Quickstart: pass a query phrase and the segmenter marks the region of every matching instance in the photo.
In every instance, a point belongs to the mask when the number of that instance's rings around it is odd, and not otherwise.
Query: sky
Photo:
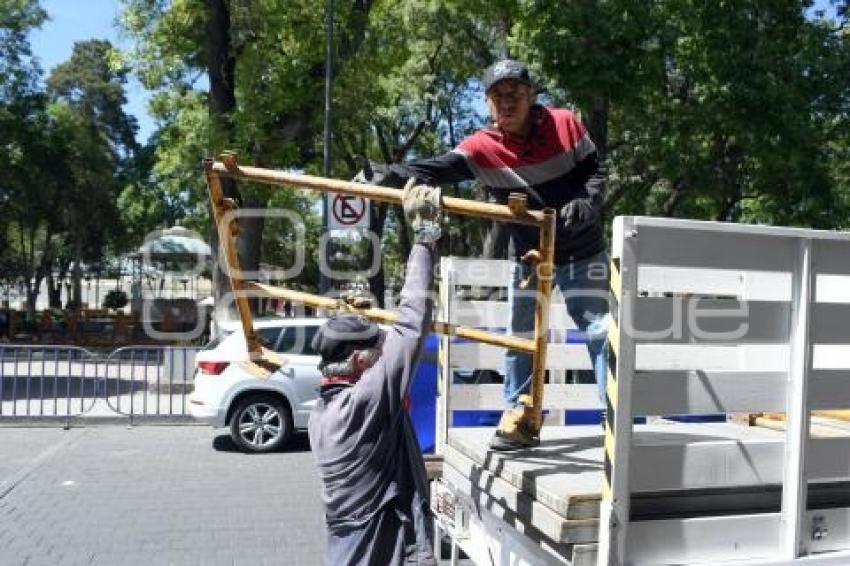
[[[119,0],[41,0],[42,7],[47,11],[49,19],[41,28],[29,34],[33,53],[39,60],[46,77],[55,66],[70,59],[74,42],[92,39],[107,39],[118,47],[129,47],[130,41],[120,38],[116,23],[120,8]],[[127,113],[135,116],[139,124],[137,138],[140,143],[145,143],[156,126],[146,111],[146,102],[151,97],[138,81],[131,77],[125,87],[128,103],[124,108]]]

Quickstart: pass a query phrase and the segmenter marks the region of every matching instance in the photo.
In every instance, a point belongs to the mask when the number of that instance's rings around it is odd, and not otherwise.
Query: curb
[[[210,426],[191,417],[175,416],[142,416],[134,415],[132,419],[128,416],[70,417],[0,417],[0,428],[51,428],[55,427],[70,428],[81,428],[97,426],[114,426],[118,425],[129,426]]]

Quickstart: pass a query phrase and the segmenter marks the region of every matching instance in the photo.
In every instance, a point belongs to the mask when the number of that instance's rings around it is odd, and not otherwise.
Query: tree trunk
[[[35,249],[34,235],[35,229],[27,229],[29,233],[25,235],[25,231],[23,226],[20,231],[20,247],[24,261],[23,272],[23,277],[24,281],[23,285],[26,298],[26,308],[27,320],[31,320],[34,313],[34,309],[32,297],[32,281],[35,270],[34,261],[34,247]]]
[[[205,0],[207,12],[205,42],[205,50],[208,76],[210,85],[209,108],[211,127],[211,144],[214,154],[221,150],[229,148],[233,137],[232,113],[236,106],[235,89],[235,57],[232,50],[230,14],[226,0]],[[235,304],[232,300],[225,302],[223,298],[231,292],[229,281],[223,270],[220,245],[217,229],[214,224],[210,233],[210,242],[212,253],[212,275],[213,295],[215,302],[215,320],[221,320],[233,318],[235,314]],[[240,204],[242,199],[235,182],[231,179],[222,178],[222,189],[225,197],[231,198]],[[214,217],[210,210],[210,218]]]
[[[27,301],[26,318],[29,322],[35,319],[35,303],[39,295],[37,287],[28,282],[26,285],[26,293]]]
[[[232,41],[231,17],[228,0],[204,0],[207,11],[205,49],[210,87],[209,109],[212,127],[212,147],[217,151],[231,148],[234,140],[234,128],[232,113],[236,106],[235,83],[235,69],[237,54]],[[350,32],[339,45],[337,61],[341,65],[357,53],[365,39],[369,13],[373,3],[366,0],[356,2],[345,25]],[[255,271],[259,269],[260,253],[264,223],[262,218],[240,219],[241,232],[237,242],[242,270]],[[310,116],[317,107],[312,100],[306,107],[280,116],[274,125],[274,139],[291,141],[304,137]],[[216,306],[216,316],[222,315],[222,308],[227,309],[227,316],[233,313],[233,302],[228,307],[223,304],[222,297],[230,291],[227,280],[220,267],[220,247],[217,233],[214,228],[210,235],[210,241],[213,252],[213,289]],[[222,188],[226,197],[232,198],[242,207],[242,196],[234,181],[222,178]],[[324,77],[324,68],[322,64],[314,66],[309,75],[313,77]],[[256,208],[265,208],[265,204],[255,200],[244,205]]]
[[[662,211],[664,217],[674,217],[676,214],[677,208],[679,204],[684,196],[686,185],[684,179],[680,178],[673,182],[673,184],[671,193],[663,204]]]
[[[61,294],[64,281],[71,261],[61,256],[57,261],[58,267],[57,277],[53,278],[52,265],[47,271],[46,275],[49,303],[51,308],[62,309]]]
[[[247,279],[259,279],[258,274],[260,267],[265,216],[261,213],[266,210],[266,202],[247,194],[244,199],[244,205],[246,210],[250,209],[258,212],[239,219],[240,232],[237,241],[237,248],[241,269],[248,275]],[[256,315],[259,311],[259,297],[250,297],[249,302],[252,313]]]
[[[47,273],[46,278],[48,297],[48,304],[51,309],[62,309],[61,298],[61,288],[63,279],[59,277],[54,278],[51,272]]]
[[[43,280],[43,272],[40,266],[35,272],[33,282],[27,281],[27,300],[28,304],[27,315],[29,321],[35,319],[36,303],[40,293],[41,284]]]
[[[607,154],[608,136],[608,125],[609,103],[608,98],[601,96],[596,96],[593,100],[587,125],[591,138],[596,146],[600,163],[604,160]]]
[[[724,200],[722,207],[715,218],[716,221],[735,222],[740,222],[740,207],[737,206],[742,200],[736,196],[730,197]]]
[[[82,240],[79,236],[75,238],[74,249],[74,263],[72,279],[73,281],[73,295],[74,311],[80,312],[82,303],[82,270],[81,266],[82,258]]]
[[[36,251],[37,227],[32,227],[27,238],[29,250],[27,257],[25,284],[27,300],[27,319],[32,321],[35,315],[37,298],[40,294],[40,288],[45,272],[49,272],[50,254],[49,245],[52,231],[48,228],[45,233],[45,237],[44,246],[41,258],[36,263]],[[27,247],[22,245],[22,250]]]
[[[235,57],[232,50],[230,13],[227,0],[205,0],[207,10],[205,50],[210,87],[209,110],[212,121],[214,142],[221,141],[230,142],[233,127],[231,113],[236,106],[234,76],[235,78]]]

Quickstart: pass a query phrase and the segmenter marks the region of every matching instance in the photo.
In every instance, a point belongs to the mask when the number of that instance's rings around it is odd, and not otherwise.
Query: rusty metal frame
[[[234,153],[221,154],[220,161],[204,159],[204,168],[214,217],[222,250],[229,267],[226,271],[233,291],[247,345],[249,358],[257,374],[267,376],[285,362],[284,358],[265,348],[253,328],[253,321],[248,302],[248,293],[284,299],[327,310],[357,313],[376,321],[390,323],[396,320],[396,312],[374,308],[358,308],[336,299],[243,280],[235,240],[238,231],[237,220],[232,213],[237,204],[223,195],[221,177],[284,187],[293,187],[360,197],[391,204],[401,204],[402,191],[391,188],[239,165]],[[529,353],[533,355],[532,383],[531,390],[536,427],[541,425],[549,308],[551,300],[556,217],[554,209],[528,210],[525,194],[511,193],[507,206],[451,197],[442,197],[444,213],[486,218],[492,220],[534,226],[540,229],[539,249],[533,256],[535,260],[537,289],[534,335],[533,339],[508,336],[438,321],[432,323],[435,332]]]

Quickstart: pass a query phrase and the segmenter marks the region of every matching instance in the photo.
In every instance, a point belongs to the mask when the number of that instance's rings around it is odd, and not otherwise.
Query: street
[[[125,426],[92,426],[81,429],[0,427],[0,566],[67,565],[319,565],[324,548],[320,488],[305,434],[298,436],[290,450],[266,455],[246,455],[236,451],[225,431],[199,426],[148,426],[129,428]]]

